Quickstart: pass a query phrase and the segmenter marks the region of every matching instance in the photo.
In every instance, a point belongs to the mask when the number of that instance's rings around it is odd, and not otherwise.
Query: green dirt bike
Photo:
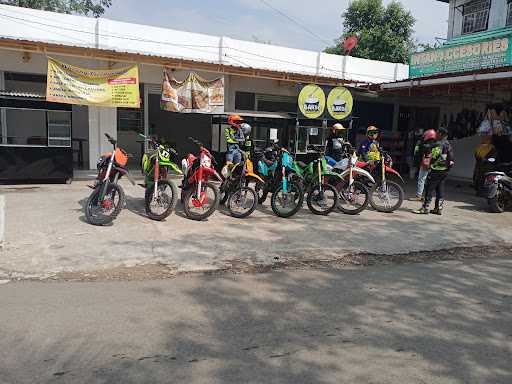
[[[232,216],[238,218],[245,218],[252,214],[256,208],[258,203],[258,196],[254,189],[250,187],[250,183],[264,183],[263,179],[254,173],[252,163],[248,158],[246,153],[242,151],[242,162],[225,168],[226,174],[223,174],[224,179],[219,189],[220,195],[220,204],[226,204]]]
[[[141,186],[145,187],[145,210],[148,217],[154,220],[161,221],[168,217],[175,207],[178,199],[178,190],[176,184],[171,180],[167,179],[169,171],[181,175],[183,171],[171,160],[178,157],[177,152],[172,148],[158,142],[153,138],[149,138],[141,134],[139,135],[150,142],[151,151],[143,155],[142,162],[142,171],[145,176],[145,184]]]
[[[317,159],[308,164],[298,161],[294,161],[294,168],[296,173],[292,179],[301,184],[307,196],[307,205],[311,212],[318,215],[327,215],[337,208],[338,202],[338,192],[332,184],[341,181],[341,175],[328,170],[327,160],[325,158],[325,146],[309,145],[308,149],[315,151],[318,155]]]

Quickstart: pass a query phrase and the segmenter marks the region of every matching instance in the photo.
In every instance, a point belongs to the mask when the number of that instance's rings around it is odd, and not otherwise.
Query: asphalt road
[[[87,283],[57,283],[23,282],[0,285],[0,380],[1,384],[22,383],[377,383],[449,383],[508,384],[512,382],[512,257],[495,259],[372,267],[366,269],[289,271],[255,275],[185,276],[170,280],[137,282]]]

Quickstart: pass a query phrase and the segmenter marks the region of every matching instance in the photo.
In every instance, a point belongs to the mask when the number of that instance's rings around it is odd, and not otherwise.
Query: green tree
[[[343,35],[337,42],[336,46],[327,48],[325,52],[335,54],[344,54],[343,41],[347,36],[358,35],[358,44],[352,51],[352,56],[369,59],[401,63],[407,63],[410,54],[414,49],[413,28],[416,21],[411,12],[405,9],[400,2],[393,0],[386,8],[381,0],[354,0],[342,16],[344,20],[343,25]]]
[[[110,5],[111,7],[112,0],[0,0],[0,4],[3,4],[22,7],[38,9],[57,12],[78,14],[85,15],[92,15],[95,17],[101,16]]]

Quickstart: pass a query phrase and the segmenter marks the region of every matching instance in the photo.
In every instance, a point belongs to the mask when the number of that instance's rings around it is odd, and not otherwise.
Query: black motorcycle
[[[512,162],[510,163],[503,163],[495,166],[495,170],[491,172],[486,173],[484,183],[480,193],[481,196],[487,199],[491,212],[498,213],[502,213],[506,210],[512,208]],[[490,158],[486,161],[493,165],[496,161],[495,158]]]

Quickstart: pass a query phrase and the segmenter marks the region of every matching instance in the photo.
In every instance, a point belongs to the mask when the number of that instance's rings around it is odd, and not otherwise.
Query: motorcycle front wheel
[[[258,203],[258,197],[256,193],[252,188],[247,187],[243,187],[230,194],[227,202],[227,206],[232,216],[238,218],[245,218],[252,214],[256,208]]]
[[[403,202],[404,196],[404,192],[401,186],[394,182],[390,181],[386,181],[386,186],[379,185],[375,185],[370,192],[370,203],[373,208],[377,211],[386,213],[390,213],[400,208]]]
[[[369,203],[369,193],[366,187],[360,181],[354,181],[351,186],[347,181],[343,180],[336,185],[336,189],[338,192],[338,209],[345,214],[356,215],[360,213],[366,209]]]
[[[93,225],[101,226],[109,224],[115,220],[125,203],[125,194],[122,188],[117,184],[109,183],[104,197],[102,201],[100,201],[100,195],[101,191],[104,186],[103,184],[98,184],[89,197],[85,206],[85,217],[87,222]]]
[[[187,190],[186,190],[183,197],[184,211],[188,218],[198,221],[204,220],[213,214],[219,205],[219,190],[212,182],[206,182],[202,184],[200,196],[197,196],[197,186],[192,186]]]
[[[271,206],[274,213],[278,216],[284,218],[288,218],[294,215],[299,211],[303,204],[304,196],[304,191],[299,185],[294,182],[288,182],[287,191],[288,192],[284,192],[283,189],[282,182],[279,186],[272,194],[271,201]]]
[[[157,189],[156,199],[154,195],[155,185],[153,185],[145,190],[145,208],[147,216],[152,220],[161,221],[168,217],[172,212],[176,206],[178,195],[178,191],[176,186],[172,181],[164,180],[160,180],[158,183],[158,191]]]
[[[314,186],[308,194],[307,199],[307,203],[308,207],[312,213],[319,215],[327,215],[333,211],[337,207],[338,203],[338,193],[336,189],[332,186],[328,184],[321,185],[323,186],[318,185]]]

